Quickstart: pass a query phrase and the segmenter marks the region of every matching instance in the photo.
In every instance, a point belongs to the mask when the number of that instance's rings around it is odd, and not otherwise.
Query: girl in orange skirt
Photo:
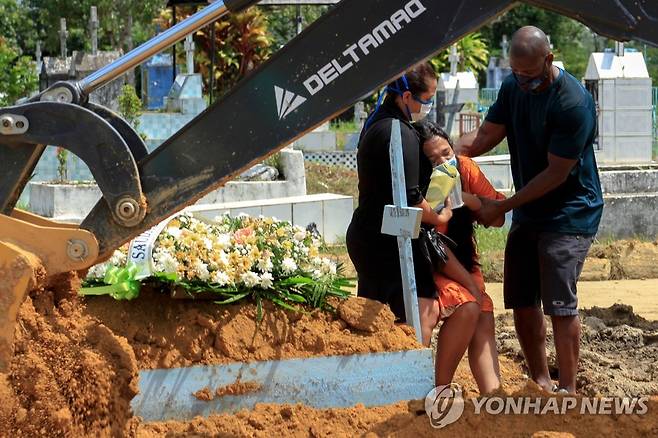
[[[453,210],[452,218],[445,227],[436,227],[438,231],[450,237],[457,245],[453,252],[457,259],[470,274],[477,287],[477,291],[463,285],[439,272],[434,273],[434,281],[437,288],[438,298],[432,314],[436,319],[436,324],[442,322],[438,337],[435,374],[436,386],[451,384],[457,366],[468,348],[469,364],[481,393],[488,393],[500,387],[499,366],[495,338],[495,327],[492,300],[485,290],[484,280],[480,268],[474,234],[475,214],[482,207],[479,198],[504,199],[504,195],[496,191],[475,162],[471,158],[460,156],[456,158],[449,136],[435,124],[427,121],[416,124],[425,154],[435,166],[447,162],[455,162],[460,173],[463,193],[464,206]],[[505,217],[501,217],[495,226],[503,226]]]

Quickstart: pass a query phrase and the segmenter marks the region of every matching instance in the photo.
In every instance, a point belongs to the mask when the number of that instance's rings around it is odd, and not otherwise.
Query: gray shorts
[[[505,254],[504,285],[504,301],[506,309],[543,306],[544,314],[554,316],[572,316],[578,314],[577,284],[585,259],[595,236],[576,235],[532,230],[526,226],[513,224],[509,232]]]

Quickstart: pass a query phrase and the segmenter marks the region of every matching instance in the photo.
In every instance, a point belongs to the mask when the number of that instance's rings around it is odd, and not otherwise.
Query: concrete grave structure
[[[585,77],[586,86],[593,96],[597,105],[598,115],[599,135],[596,145],[598,162],[603,163],[650,163],[652,158],[652,82],[642,53],[625,51],[620,43],[616,52],[593,53],[590,58]]]

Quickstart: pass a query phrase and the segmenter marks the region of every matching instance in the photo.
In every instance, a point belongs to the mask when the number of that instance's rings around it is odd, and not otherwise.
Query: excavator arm
[[[88,102],[87,95],[165,48],[228,13],[235,12],[258,2],[245,0],[218,1],[87,78],[75,83],[59,83],[22,105],[0,109],[0,221],[0,270],[14,262],[17,254],[21,260],[39,259],[49,269],[59,272],[73,260],[77,266],[87,267],[111,255],[116,248],[222,185],[235,176],[337,114],[408,68],[440,51],[517,4],[511,0],[343,0],[227,94],[149,155],[140,137],[118,115]],[[14,207],[47,144],[55,144],[71,150],[86,161],[104,196],[77,229],[65,228],[16,211]],[[658,45],[658,2],[651,0],[525,0],[530,4],[546,8],[579,20],[601,34],[619,40],[635,39]],[[19,292],[36,274],[29,272],[11,285],[0,278],[0,345],[11,341],[11,321],[4,321],[1,302],[20,302],[25,292]],[[60,245],[48,237],[50,231],[68,232],[73,236],[48,255],[40,249],[42,244]],[[70,241],[76,242],[77,251],[72,252]],[[4,364],[0,347],[0,372]],[[2,295],[16,297],[3,301]],[[43,237],[33,241],[40,231]],[[22,232],[27,227],[33,234]]]

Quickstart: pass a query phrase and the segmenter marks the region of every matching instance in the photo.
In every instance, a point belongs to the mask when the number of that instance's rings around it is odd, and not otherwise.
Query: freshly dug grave
[[[284,405],[260,404],[250,411],[245,410],[233,415],[214,415],[207,418],[198,417],[189,422],[177,422],[145,423],[138,426],[135,433],[138,438],[173,437],[310,437],[397,437],[462,436],[558,438],[589,436],[617,436],[650,437],[658,434],[658,398],[654,397],[647,403],[648,412],[644,415],[580,415],[578,408],[563,415],[492,415],[482,412],[476,415],[472,397],[476,396],[475,383],[470,375],[466,361],[462,361],[455,378],[465,389],[466,403],[464,413],[458,421],[440,430],[431,428],[422,400],[402,402],[387,406],[367,408],[362,405],[340,409],[314,409],[304,405]],[[547,397],[545,393],[524,377],[520,365],[509,359],[501,357],[501,372],[506,390],[489,395],[493,397]]]
[[[75,284],[55,290],[34,292],[22,307],[16,332],[15,355],[9,375],[0,375],[0,436],[22,437],[97,436],[360,436],[425,436],[437,434],[430,426],[420,401],[406,402],[384,407],[317,410],[306,406],[258,405],[255,410],[185,422],[143,423],[130,412],[129,405],[137,390],[138,369],[212,363],[407,349],[418,347],[409,328],[393,325],[389,309],[358,299],[351,300],[334,315],[318,313],[300,315],[271,306],[265,306],[263,320],[256,331],[256,309],[251,305],[219,307],[209,302],[176,301],[153,291],[147,291],[136,301],[124,303],[100,297],[79,301],[71,292]],[[464,433],[475,435],[487,431],[489,436],[528,436],[541,431],[561,431],[587,436],[595,435],[654,436],[658,433],[658,400],[649,403],[649,413],[643,416],[524,415],[499,417],[475,415],[470,403],[460,421],[441,431],[447,434]],[[606,325],[597,332],[621,333],[611,324],[622,321],[632,328],[642,324],[642,348],[628,340],[626,351],[613,351],[625,338],[611,335],[583,336],[584,351],[592,347],[602,358],[632,356],[631,345],[641,352],[650,342],[654,326],[625,311],[606,309],[595,314]],[[637,353],[635,361],[602,368],[585,365],[583,372],[591,372],[591,380],[599,386],[583,386],[586,393],[615,394],[613,382],[618,382],[633,367],[655,362],[651,354]],[[501,370],[506,391],[534,396],[538,389],[529,385],[517,353],[502,349]],[[476,395],[476,387],[464,360],[455,379],[465,388],[467,398]],[[637,380],[624,387],[624,394],[651,394],[652,386]],[[213,388],[209,396],[215,398],[243,390],[236,387]],[[499,329],[509,325],[509,321],[498,322]]]
[[[136,301],[118,302],[106,297],[97,297],[87,300],[83,312],[88,316],[103,322],[114,334],[124,337],[133,348],[140,369],[170,368],[204,364],[221,364],[239,361],[243,362],[389,351],[398,351],[419,348],[412,329],[405,325],[396,325],[390,309],[374,301],[358,298],[352,298],[342,303],[332,301],[339,311],[335,314],[317,310],[304,314],[283,309],[264,301],[262,319],[258,323],[256,306],[248,303],[224,306],[216,305],[209,301],[174,300],[159,292],[146,290]]]
[[[139,299],[131,302],[118,302],[108,298],[83,299],[75,296],[80,284],[63,277],[55,287],[32,292],[21,308],[15,332],[14,355],[9,374],[0,374],[0,437],[24,437],[133,436],[138,423],[130,409],[130,401],[138,392],[138,369],[161,368],[205,364],[403,350],[419,348],[411,328],[393,324],[393,316],[388,307],[359,298],[333,303],[340,309],[335,315],[318,311],[303,314],[282,310],[274,305],[264,304],[262,322],[256,323],[256,307],[252,304],[219,306],[208,301],[198,302],[174,300],[161,293],[146,290]],[[215,390],[213,398],[248,390],[237,384]]]

